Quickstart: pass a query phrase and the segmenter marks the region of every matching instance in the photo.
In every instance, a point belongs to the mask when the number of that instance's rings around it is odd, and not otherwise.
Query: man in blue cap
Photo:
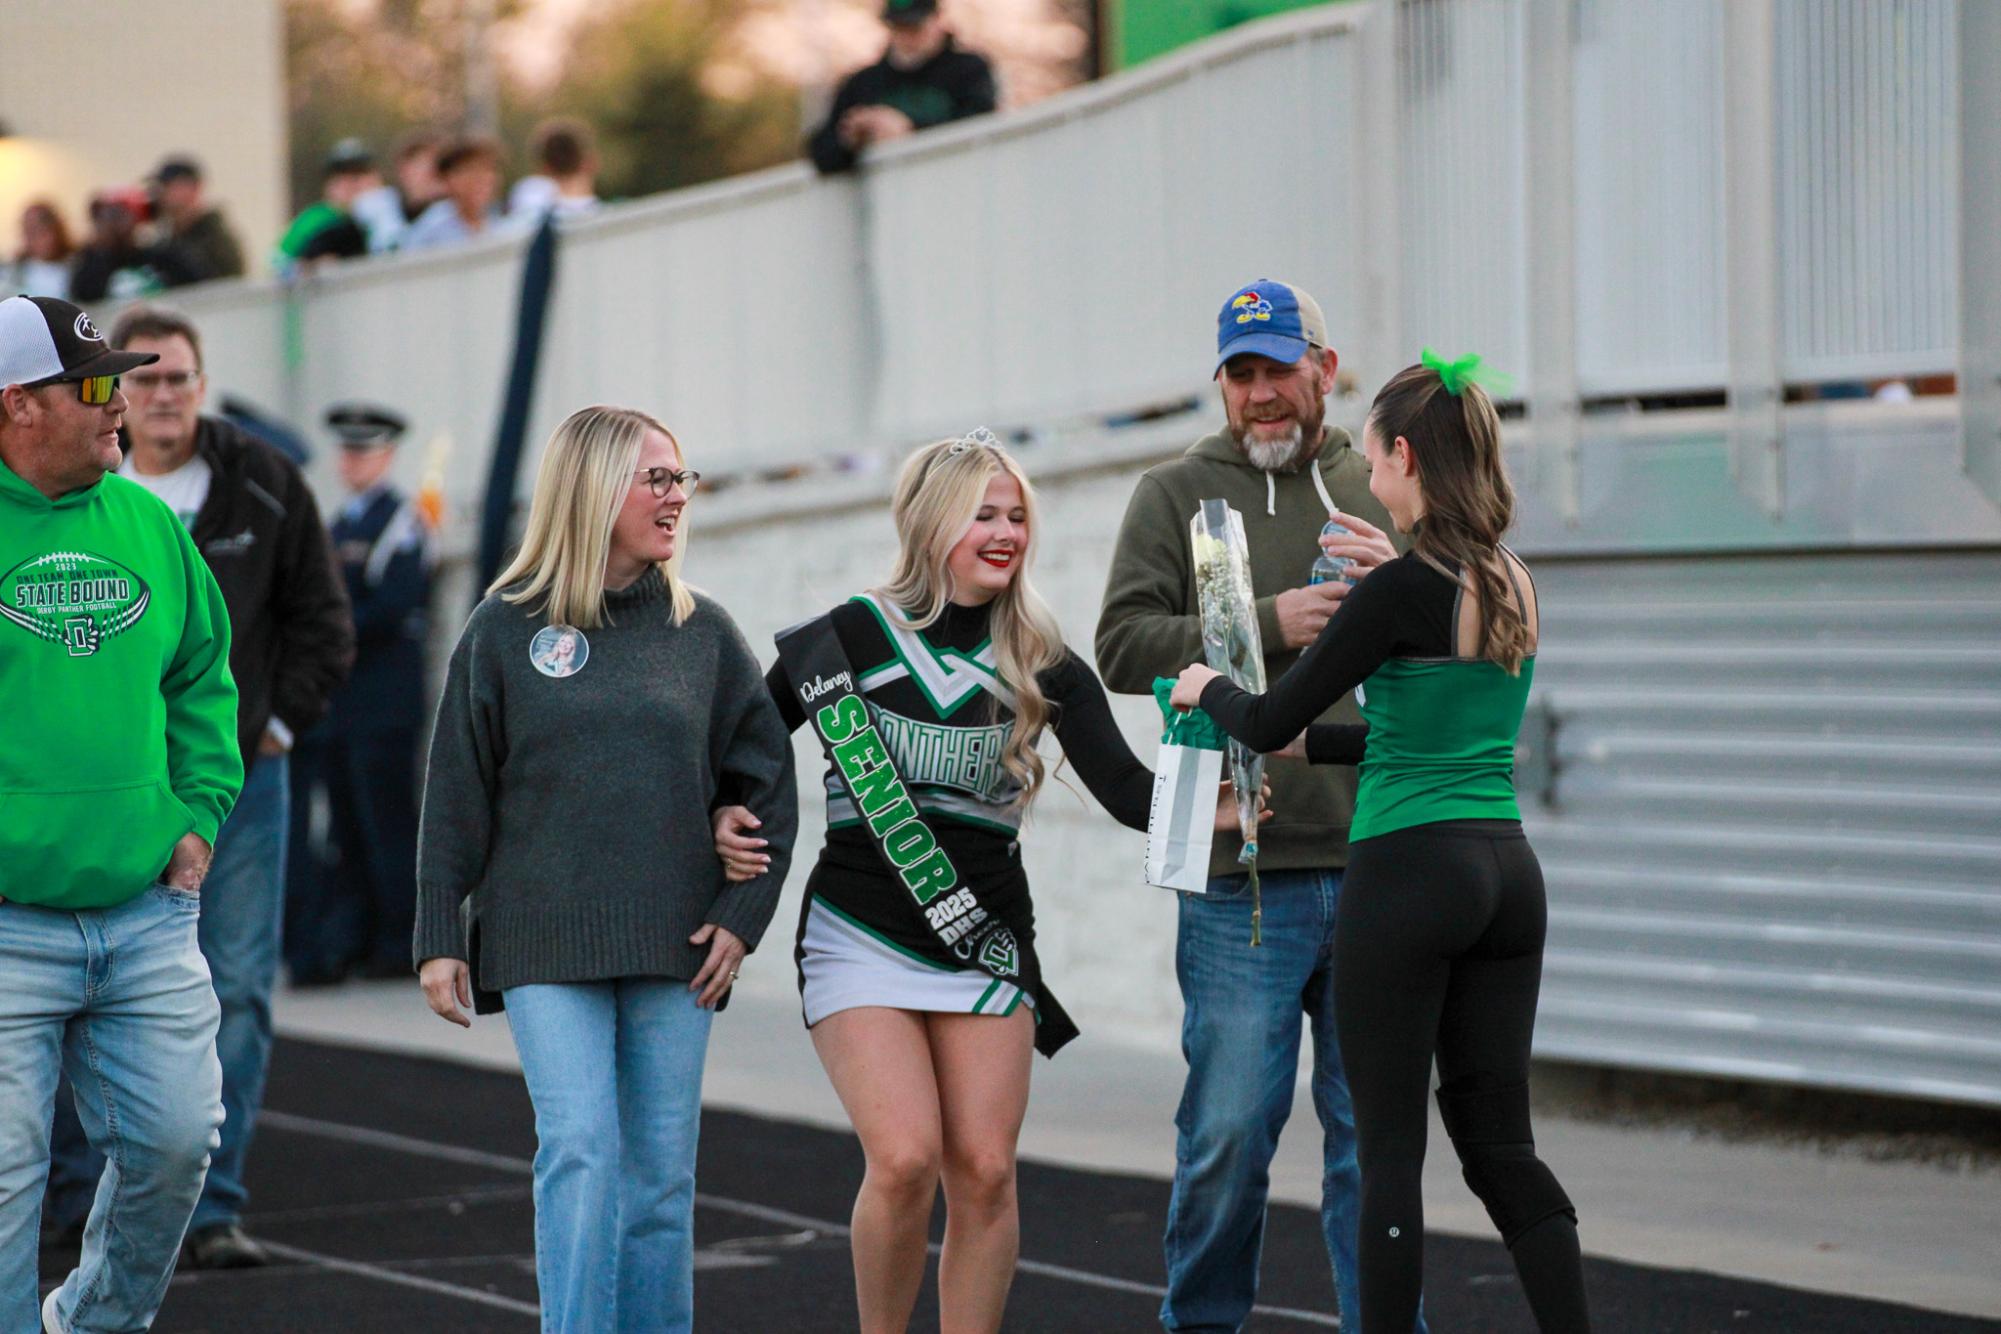
[[[411,942],[414,928],[416,819],[415,762],[425,709],[424,656],[431,564],[429,530],[415,505],[388,477],[407,422],[388,407],[349,401],[330,408],[324,420],[340,444],[339,469],[350,496],[331,524],[331,536],[353,609],[357,646],[350,679],[332,698],[325,723],[308,736],[295,759],[292,855],[288,876],[286,960],[293,985],[329,985],[353,973],[372,978],[409,978],[412,974]],[[309,813],[315,787],[325,791],[330,818],[325,849],[311,847]]]
[[[1311,1030],[1312,1096],[1324,1131],[1323,1230],[1344,1318],[1360,1310],[1356,1262],[1360,1181],[1351,1106],[1335,1034],[1332,939],[1356,788],[1353,768],[1279,763],[1267,767],[1274,816],[1261,830],[1262,945],[1252,948],[1251,899],[1235,833],[1217,834],[1206,893],[1180,895],[1176,969],[1184,1003],[1183,1048],[1190,1069],[1177,1115],[1176,1167],[1165,1246],[1168,1289],[1160,1319],[1168,1331],[1235,1331],[1255,1303],[1270,1161],[1293,1100],[1304,1016]],[[1324,423],[1337,362],[1320,308],[1310,295],[1284,282],[1261,280],[1232,292],[1219,313],[1215,371],[1227,425],[1140,478],[1119,533],[1094,645],[1107,687],[1136,695],[1204,657],[1188,524],[1203,498],[1224,497],[1243,517],[1267,677],[1276,681],[1327,623],[1351,585],[1340,580],[1311,585],[1309,574],[1322,549],[1355,560],[1348,577],[1357,578],[1395,554],[1388,515],[1368,491],[1368,468],[1346,431]],[[1345,696],[1321,721],[1359,722],[1355,702]],[[1351,535],[1322,543],[1322,527],[1338,513]]]

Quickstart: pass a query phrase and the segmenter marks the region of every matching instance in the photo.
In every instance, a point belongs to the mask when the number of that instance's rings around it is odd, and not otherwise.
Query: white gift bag
[[[1224,752],[1163,742],[1159,748],[1148,828],[1146,882],[1157,887],[1199,893],[1206,892],[1215,825],[1218,790],[1223,776]]]

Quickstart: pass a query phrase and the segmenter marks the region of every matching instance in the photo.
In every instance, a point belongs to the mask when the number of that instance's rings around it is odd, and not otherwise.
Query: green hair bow
[[[1438,373],[1447,392],[1455,397],[1460,396],[1468,384],[1477,384],[1493,393],[1502,393],[1512,386],[1511,378],[1481,365],[1482,359],[1478,354],[1469,354],[1456,360],[1447,361],[1428,346],[1421,351],[1420,363],[1425,367]]]

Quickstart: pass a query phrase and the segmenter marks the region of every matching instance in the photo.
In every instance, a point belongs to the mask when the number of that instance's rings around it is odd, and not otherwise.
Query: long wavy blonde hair
[[[1036,677],[1063,660],[1064,646],[1057,620],[1034,588],[1028,574],[1039,529],[1034,489],[1020,465],[998,444],[943,440],[917,450],[903,465],[894,491],[892,513],[900,539],[899,553],[888,582],[872,590],[906,617],[906,626],[919,630],[939,620],[952,593],[947,557],[972,526],[992,479],[1005,471],[1020,488],[1027,532],[1012,581],[991,603],[990,630],[1000,676],[1015,696],[1015,725],[1000,758],[1003,769],[1021,786],[1014,805],[1025,808],[1033,800],[1045,777],[1045,766],[1035,745],[1052,712]]]
[[[606,622],[604,577],[615,519],[635,478],[642,441],[648,431],[659,431],[673,442],[683,470],[689,465],[674,434],[651,415],[631,409],[594,405],[575,412],[556,428],[542,454],[522,547],[488,588],[510,602],[528,603],[545,612],[550,623],[590,629]],[[673,624],[682,625],[694,611],[693,595],[679,576],[689,539],[685,508],[678,524],[674,555],[659,565],[671,598]]]

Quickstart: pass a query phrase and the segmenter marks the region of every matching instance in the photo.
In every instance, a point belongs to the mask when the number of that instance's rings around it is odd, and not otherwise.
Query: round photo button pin
[[[588,660],[590,648],[587,638],[580,630],[564,625],[550,625],[539,630],[530,642],[529,653],[531,663],[542,675],[557,679],[567,678],[582,670]]]

